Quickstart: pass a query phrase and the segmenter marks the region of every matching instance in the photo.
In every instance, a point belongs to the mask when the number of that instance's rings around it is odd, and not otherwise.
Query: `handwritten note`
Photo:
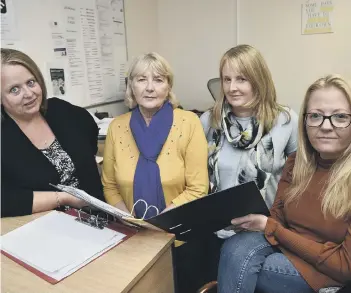
[[[309,0],[305,2],[307,3],[302,4],[302,34],[310,34],[329,33],[333,33],[332,17],[332,13],[334,8],[333,0]]]

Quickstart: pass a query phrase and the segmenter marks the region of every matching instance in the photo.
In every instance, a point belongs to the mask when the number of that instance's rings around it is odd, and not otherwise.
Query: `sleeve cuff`
[[[172,203],[176,205],[177,206],[183,205],[184,204],[188,202],[184,197],[184,196],[181,195],[177,197],[172,200]]]
[[[114,206],[118,203],[122,201],[124,199],[119,195],[111,195],[109,196],[105,194],[105,199],[107,203],[113,206]]]
[[[267,240],[271,245],[277,245],[279,244],[277,240],[276,239],[275,235],[278,229],[280,224],[277,221],[270,217],[269,216],[267,222],[266,227],[264,232]]]

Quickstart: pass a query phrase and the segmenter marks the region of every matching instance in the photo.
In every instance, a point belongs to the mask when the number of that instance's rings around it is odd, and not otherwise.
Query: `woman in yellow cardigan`
[[[156,206],[159,212],[178,206],[206,195],[208,191],[207,150],[206,139],[199,119],[196,114],[176,108],[178,104],[172,91],[173,81],[173,75],[169,65],[165,59],[156,53],[149,53],[138,57],[131,65],[128,78],[126,97],[126,104],[132,111],[116,118],[111,122],[105,143],[102,179],[106,201],[110,204],[130,212],[137,201],[134,210],[137,217],[142,218],[145,213],[145,204],[138,200],[143,199],[148,205]],[[158,213],[156,209],[149,209],[145,218],[153,216]]]
[[[145,204],[138,200],[143,199],[148,205],[156,206],[159,212],[178,206],[199,198],[207,194],[209,185],[207,166],[207,144],[205,136],[200,120],[194,113],[176,108],[178,104],[172,91],[173,77],[170,67],[166,60],[156,53],[150,53],[138,57],[132,64],[129,72],[126,96],[127,106],[133,110],[114,119],[109,128],[105,144],[102,179],[106,201],[110,204],[127,211],[131,212],[135,204],[134,211],[137,218],[151,217],[157,214],[157,210],[150,208],[145,215]],[[195,241],[176,248],[174,252],[174,259],[178,292],[192,292],[204,283],[202,279],[204,266],[201,258],[213,249],[204,242]]]

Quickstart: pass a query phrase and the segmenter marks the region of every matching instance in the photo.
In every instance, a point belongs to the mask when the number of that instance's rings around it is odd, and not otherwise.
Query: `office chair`
[[[220,94],[220,78],[211,78],[207,83],[208,90],[209,90],[214,100],[217,100],[219,98]]]
[[[211,282],[210,282],[201,287],[197,292],[198,293],[217,293],[217,281],[213,281]]]

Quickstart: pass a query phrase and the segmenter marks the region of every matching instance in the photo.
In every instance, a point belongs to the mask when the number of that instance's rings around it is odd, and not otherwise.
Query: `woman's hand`
[[[174,205],[173,203],[171,204],[167,207],[160,213],[162,213],[166,212],[176,207],[176,205]]]
[[[125,202],[123,200],[121,201],[116,204],[115,203],[115,207],[129,214],[131,213],[126,206]],[[133,216],[135,216],[135,212],[133,212]]]
[[[253,231],[264,232],[268,218],[266,216],[258,214],[249,214],[249,215],[242,217],[232,219],[231,223],[234,227],[235,232],[236,231],[244,230]]]
[[[69,194],[65,192],[58,192],[58,198],[59,202],[61,205],[65,205],[76,208],[80,209],[81,208],[89,205],[88,203]]]

